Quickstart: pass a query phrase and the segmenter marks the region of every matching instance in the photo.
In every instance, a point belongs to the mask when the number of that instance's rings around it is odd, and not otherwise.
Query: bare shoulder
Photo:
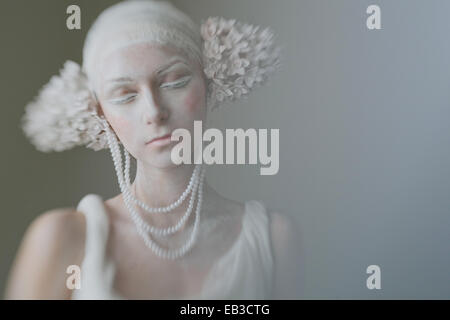
[[[75,240],[79,240],[81,235],[85,233],[85,219],[83,213],[79,212],[74,208],[58,208],[43,213],[34,219],[27,230],[26,235],[35,236],[44,240],[60,240],[66,242],[71,242]]]
[[[9,299],[59,299],[68,298],[70,294],[65,285],[67,266],[75,264],[80,265],[84,252],[85,224],[84,215],[73,208],[58,208],[42,213],[33,220],[27,228],[18,250],[10,272],[5,297]]]
[[[274,211],[269,213],[270,223],[270,233],[274,259],[274,278],[273,299],[297,299],[301,298],[304,285],[304,245],[300,226],[295,217],[289,214]]]
[[[85,226],[85,219],[83,213],[79,212],[73,208],[58,208],[43,213],[34,219],[27,230],[24,239],[24,243],[32,247],[36,246],[44,249],[42,245],[46,245],[50,254],[50,250],[62,251],[58,253],[69,252],[73,252],[73,249],[82,248],[81,244],[84,244]]]
[[[296,244],[300,239],[300,228],[296,218],[289,214],[276,211],[269,211],[270,231],[272,237],[273,245],[280,248],[291,246]]]
[[[239,219],[242,217],[245,211],[245,204],[228,198],[224,196],[219,193],[208,184],[207,183],[204,192],[204,199],[208,199],[208,202],[204,201],[203,208],[208,211],[213,212],[220,214],[224,214],[231,217],[231,216],[236,217]]]

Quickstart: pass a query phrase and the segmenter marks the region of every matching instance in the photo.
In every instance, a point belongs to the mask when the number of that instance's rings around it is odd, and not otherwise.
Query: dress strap
[[[264,204],[256,200],[250,200],[245,202],[245,212],[242,223],[242,230],[238,240],[232,249],[216,263],[213,266],[206,279],[201,292],[194,299],[224,299],[269,299],[271,296],[274,263],[270,238],[270,228],[269,216]]]
[[[81,289],[75,290],[72,297],[76,299],[103,299],[111,295],[115,272],[113,263],[109,262],[106,256],[106,249],[109,233],[109,219],[101,197],[95,194],[88,194],[81,199],[77,207],[77,211],[81,212],[85,215],[86,225],[85,253],[81,268]]]
[[[246,202],[247,224],[246,233],[246,238],[250,248],[253,248],[248,252],[253,252],[258,255],[258,259],[261,263],[261,271],[264,275],[263,278],[271,281],[266,281],[264,284],[264,292],[269,294],[272,286],[271,280],[273,276],[274,262],[272,243],[270,233],[270,216],[266,207],[262,202],[255,200],[250,200]]]

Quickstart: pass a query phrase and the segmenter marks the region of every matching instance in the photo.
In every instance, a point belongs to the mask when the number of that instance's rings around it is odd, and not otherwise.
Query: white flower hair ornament
[[[67,150],[77,146],[84,145],[97,151],[103,149],[106,145],[106,137],[97,119],[92,116],[96,113],[96,103],[87,85],[87,80],[78,63],[68,60],[60,71],[60,75],[52,77],[48,83],[41,89],[37,97],[26,106],[24,115],[22,119],[22,128],[25,134],[39,151],[46,152]]]
[[[33,100],[25,108],[25,113],[22,119],[22,129],[36,149],[43,152],[62,151],[83,145],[96,151],[108,148],[108,142],[104,126],[107,124],[104,117],[99,117],[97,111],[97,100],[88,85],[88,78],[78,63],[68,60],[64,64],[58,76],[54,75]],[[207,100],[207,106],[212,110],[223,104],[247,96],[253,88],[262,84],[267,80],[269,75],[276,70],[279,65],[280,48],[274,45],[274,34],[269,28],[262,29],[258,26],[240,23],[233,19],[229,20],[221,17],[211,17],[201,24],[200,31],[203,44],[202,53],[203,70],[208,81]]]
[[[234,19],[227,19],[220,17],[209,17],[201,26],[201,34],[204,41],[203,52],[204,73],[209,80],[208,89],[208,105],[212,110],[227,102],[233,101],[242,97],[246,97],[253,88],[264,83],[268,78],[280,65],[280,48],[274,45],[274,35],[270,28],[261,29],[260,27],[238,22]]]

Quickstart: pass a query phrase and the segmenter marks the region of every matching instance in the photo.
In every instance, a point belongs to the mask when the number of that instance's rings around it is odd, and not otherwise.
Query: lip
[[[171,141],[171,132],[156,138],[154,138],[146,143],[146,145],[154,145],[158,144],[158,145],[166,143]]]

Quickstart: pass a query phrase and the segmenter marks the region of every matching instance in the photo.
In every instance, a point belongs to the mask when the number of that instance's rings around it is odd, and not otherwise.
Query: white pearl
[[[194,244],[197,238],[198,228],[203,197],[203,183],[205,170],[201,168],[199,176],[195,175],[190,178],[194,181],[192,193],[188,208],[193,209],[193,201],[196,194],[198,197],[194,225],[190,238],[184,245],[176,249],[164,249],[160,247],[153,241],[149,237],[144,229],[152,226],[147,225],[140,217],[132,205],[133,198],[126,185],[122,173],[122,161],[117,141],[115,137],[113,137],[108,127],[105,128],[107,135],[109,148],[110,148],[119,182],[119,185],[124,195],[125,203],[131,214],[133,221],[134,221],[139,235],[143,237],[145,244],[160,257],[174,259],[186,254]],[[188,214],[185,214],[179,221],[175,227],[171,227],[164,229],[153,228],[153,230],[160,234],[166,234],[168,229],[169,230],[173,231],[187,219]],[[126,161],[125,170],[129,169],[128,161]],[[124,172],[127,179],[129,176],[128,172]],[[198,168],[197,166],[194,171]]]

